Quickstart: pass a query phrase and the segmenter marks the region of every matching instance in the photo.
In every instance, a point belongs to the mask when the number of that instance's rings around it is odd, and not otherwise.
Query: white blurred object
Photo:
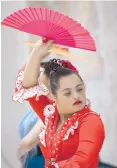
[[[83,62],[76,60],[78,59],[74,60],[72,58],[68,59],[71,60],[71,61],[79,71],[80,75],[81,75],[85,82],[86,83],[90,81],[90,82],[93,81],[99,81],[103,79],[104,63],[104,62],[103,58],[99,57],[96,52],[85,51],[81,50],[71,49],[72,50],[70,51],[76,55],[80,55],[79,56],[89,60],[90,63],[91,60],[92,64],[88,63],[89,62]]]

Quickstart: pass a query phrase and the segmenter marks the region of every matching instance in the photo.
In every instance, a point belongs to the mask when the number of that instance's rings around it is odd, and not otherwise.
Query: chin
[[[76,105],[75,112],[81,111],[84,107],[86,105],[83,104],[81,104],[77,106]]]

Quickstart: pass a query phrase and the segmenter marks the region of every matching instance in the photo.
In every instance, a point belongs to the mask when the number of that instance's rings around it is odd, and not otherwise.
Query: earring
[[[86,105],[90,108],[91,107],[91,103],[90,99],[86,99]]]

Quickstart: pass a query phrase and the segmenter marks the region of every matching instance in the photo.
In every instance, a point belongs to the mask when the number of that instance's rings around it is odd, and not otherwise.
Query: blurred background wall
[[[117,24],[116,20],[117,16],[117,2],[111,1],[112,2],[84,1],[2,1],[2,9],[1,13],[2,17],[2,20],[8,15],[18,10],[29,6],[34,7],[47,7],[58,11],[68,15],[72,17],[81,23],[87,29],[88,29],[96,41],[97,51],[96,53],[89,52],[81,50],[71,49],[74,54],[85,57],[100,63],[100,67],[98,67],[77,61],[71,60],[74,65],[78,68],[85,81],[87,89],[87,97],[91,99],[92,104],[92,108],[96,111],[100,113],[104,123],[106,131],[106,138],[102,149],[100,155],[101,160],[106,163],[114,165],[117,167],[117,127],[117,54]],[[33,40],[37,40],[38,38],[34,36],[21,32],[6,27],[2,27],[1,37],[2,59],[2,102],[2,168],[19,167],[19,163],[16,157],[16,152],[18,145],[19,141],[18,132],[18,127],[19,121],[24,113],[29,109],[28,103],[21,105],[12,101],[12,96],[14,89],[15,78],[18,70],[22,64],[24,64],[28,57],[30,53],[30,48],[23,42],[29,39]],[[5,158],[9,163],[5,164]]]

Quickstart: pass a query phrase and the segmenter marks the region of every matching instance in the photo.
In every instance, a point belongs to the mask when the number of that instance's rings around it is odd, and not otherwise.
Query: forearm
[[[36,52],[38,51],[33,50],[31,53],[30,57],[25,67],[24,74],[23,83],[22,81],[23,86],[27,88],[32,87],[38,84],[38,80],[40,72],[40,65],[41,59],[37,53]]]
[[[37,144],[34,143],[30,144],[29,142],[29,144],[26,142],[22,140],[18,149],[17,154],[19,159],[23,156],[28,152],[32,150],[35,146]]]
[[[44,44],[43,41],[41,45],[40,39],[36,44],[31,53],[30,58],[27,63],[24,71],[24,77],[22,82],[23,86],[27,88],[32,87],[38,84],[38,80],[40,72],[40,63],[43,59],[49,55],[48,51],[50,48],[51,46],[52,48],[52,41],[48,41],[48,42]]]

